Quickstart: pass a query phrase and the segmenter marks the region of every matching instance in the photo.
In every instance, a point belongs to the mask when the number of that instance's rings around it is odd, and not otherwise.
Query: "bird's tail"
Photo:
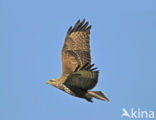
[[[92,97],[105,101],[109,102],[110,100],[100,91],[88,91],[88,94]]]

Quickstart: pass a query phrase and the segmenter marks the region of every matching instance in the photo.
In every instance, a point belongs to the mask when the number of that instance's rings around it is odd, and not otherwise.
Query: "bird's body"
[[[88,26],[88,22],[85,23],[85,19],[84,18],[82,22],[78,21],[72,29],[72,25],[68,30],[62,50],[62,55],[61,53],[62,61],[62,74],[60,78],[56,79],[49,80],[47,83],[52,85],[66,92],[71,95],[82,98],[85,98],[87,101],[92,102],[92,97],[94,97],[103,100],[108,101],[110,100],[106,97],[104,95],[101,91],[88,91],[93,88],[94,88],[98,80],[98,74],[100,72],[94,69],[98,69],[96,68],[91,68],[95,65],[93,64],[91,64],[90,45],[90,32],[91,26]]]

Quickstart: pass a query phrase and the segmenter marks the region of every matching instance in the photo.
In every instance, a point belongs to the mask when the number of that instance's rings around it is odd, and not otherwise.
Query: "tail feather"
[[[110,100],[100,91],[88,91],[88,93],[91,97],[95,97],[95,98],[109,102]]]

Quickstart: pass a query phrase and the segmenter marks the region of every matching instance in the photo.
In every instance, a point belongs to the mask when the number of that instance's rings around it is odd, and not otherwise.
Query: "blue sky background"
[[[64,1],[59,0],[55,1],[51,0],[0,0],[0,53],[1,59],[0,66],[0,119],[3,120],[89,120],[120,120],[123,107],[130,111],[131,108],[145,110],[154,110],[156,113],[156,86],[156,1],[152,0],[101,0],[93,1],[87,0],[85,1],[81,0],[77,1],[69,0]],[[46,84],[46,81],[52,78],[58,78],[61,74],[61,51],[66,33],[67,29],[79,19],[86,18],[92,26],[91,35],[91,53],[93,60],[92,60],[100,70],[99,82],[94,90],[102,90],[111,101],[110,103],[94,99],[94,103],[90,103],[84,100],[69,95],[51,86]]]

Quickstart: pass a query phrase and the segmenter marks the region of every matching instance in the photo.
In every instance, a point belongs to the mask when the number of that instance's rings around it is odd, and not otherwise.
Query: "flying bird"
[[[69,27],[66,36],[62,50],[61,54],[62,62],[62,74],[60,78],[48,80],[47,83],[57,88],[62,90],[71,95],[78,97],[83,98],[90,102],[94,102],[92,100],[93,97],[104,101],[109,101],[109,99],[100,91],[91,91],[91,89],[95,87],[98,81],[99,71],[96,66],[95,68],[94,65],[95,64],[91,64],[90,45],[90,35],[91,25],[83,19],[82,21],[78,20],[74,26]]]

